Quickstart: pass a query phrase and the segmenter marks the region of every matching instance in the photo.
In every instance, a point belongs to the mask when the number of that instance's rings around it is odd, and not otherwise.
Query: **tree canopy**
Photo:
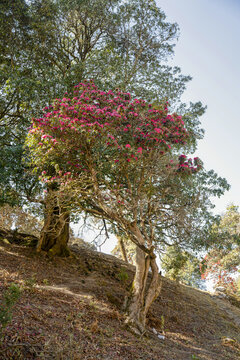
[[[178,36],[178,25],[167,22],[164,12],[157,7],[154,1],[118,1],[94,0],[90,2],[83,0],[66,1],[40,0],[19,0],[14,2],[3,1],[0,6],[1,29],[0,44],[1,52],[0,81],[2,90],[0,94],[0,142],[2,149],[0,160],[1,203],[9,202],[13,204],[20,203],[27,198],[32,200],[39,189],[39,184],[36,178],[31,176],[22,160],[27,156],[22,147],[32,116],[41,117],[43,106],[50,105],[53,98],[60,97],[66,91],[70,91],[75,84],[86,78],[94,78],[96,82],[103,90],[116,87],[151,101],[158,101],[164,97],[170,99],[172,108],[179,107],[179,113],[184,116],[184,120],[192,123],[194,136],[202,137],[202,129],[196,127],[197,119],[204,111],[204,107],[199,103],[187,105],[181,104],[179,100],[190,77],[182,75],[179,68],[167,67],[166,60],[173,54],[174,44]]]

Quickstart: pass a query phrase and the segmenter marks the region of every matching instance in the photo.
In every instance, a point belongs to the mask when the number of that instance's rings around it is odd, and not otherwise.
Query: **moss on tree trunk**
[[[46,204],[44,225],[40,235],[40,238],[37,247],[37,251],[43,251],[47,252],[51,256],[69,256],[70,253],[68,248],[69,234],[69,228],[70,216],[68,211],[64,207],[60,205],[57,195],[53,191],[49,191],[48,195],[46,199]]]

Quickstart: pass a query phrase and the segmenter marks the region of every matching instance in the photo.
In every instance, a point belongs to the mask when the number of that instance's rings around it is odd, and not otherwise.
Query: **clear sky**
[[[217,214],[223,212],[229,203],[240,205],[240,114],[239,108],[240,104],[240,0],[157,0],[157,4],[165,13],[169,22],[177,22],[180,28],[180,36],[175,48],[175,55],[171,63],[178,66],[182,69],[182,73],[191,75],[193,79],[188,85],[187,89],[182,99],[186,101],[200,101],[208,107],[206,113],[202,118],[202,125],[206,132],[204,140],[200,141],[197,154],[204,162],[206,169],[213,169],[221,176],[226,178],[231,186],[230,191],[215,201]]]
[[[230,203],[240,206],[240,114],[240,12],[240,0],[157,0],[157,4],[165,13],[169,22],[178,22],[180,29],[180,36],[175,48],[175,55],[172,60],[173,64],[181,67],[183,74],[188,74],[193,77],[182,99],[186,102],[199,100],[208,107],[206,114],[202,118],[202,125],[206,132],[204,140],[200,141],[197,154],[203,161],[207,169],[213,169],[221,176],[226,178],[231,185],[231,189],[221,198],[214,201],[216,205],[216,213],[222,213]],[[109,252],[113,247],[114,242],[112,238],[102,247],[102,251]]]

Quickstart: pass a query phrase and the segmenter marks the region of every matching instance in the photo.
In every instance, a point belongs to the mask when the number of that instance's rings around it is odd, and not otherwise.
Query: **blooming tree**
[[[57,99],[46,111],[42,118],[34,119],[27,141],[35,167],[41,170],[41,179],[47,186],[46,195],[51,208],[48,213],[56,213],[57,206],[61,208],[66,217],[58,220],[62,223],[67,222],[69,211],[83,211],[88,214],[109,221],[136,245],[136,273],[131,292],[126,303],[127,318],[140,332],[144,330],[149,307],[160,292],[161,282],[156,262],[155,247],[173,237],[180,239],[186,237],[191,229],[196,223],[196,215],[205,198],[194,185],[195,177],[202,166],[199,158],[189,159],[179,151],[191,142],[191,138],[180,115],[168,113],[168,102],[154,106],[141,99],[132,99],[129,93],[118,91],[100,91],[92,81],[81,83],[76,86],[72,94],[68,94],[62,99]],[[48,243],[53,241],[54,237],[46,238],[52,232],[50,216],[38,245],[38,249],[49,249]],[[151,269],[151,281],[147,283],[149,269]]]

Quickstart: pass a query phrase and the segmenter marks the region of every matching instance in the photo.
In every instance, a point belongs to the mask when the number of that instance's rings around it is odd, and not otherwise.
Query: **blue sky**
[[[180,28],[180,36],[175,48],[175,54],[171,63],[180,67],[183,73],[191,75],[193,79],[188,85],[186,92],[182,98],[185,102],[192,101],[200,101],[208,107],[206,113],[202,118],[202,125],[206,132],[204,140],[200,141],[197,153],[203,161],[207,169],[213,169],[221,176],[226,178],[231,185],[231,189],[222,197],[214,201],[217,213],[222,213],[230,202],[240,206],[240,113],[238,109],[240,102],[240,0],[157,0],[158,5],[165,13],[169,22],[177,22]]]

